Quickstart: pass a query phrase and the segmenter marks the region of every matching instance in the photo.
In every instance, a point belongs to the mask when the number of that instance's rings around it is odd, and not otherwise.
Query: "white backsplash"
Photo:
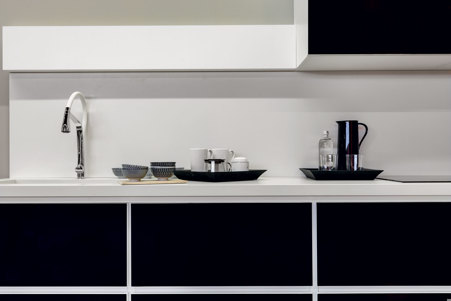
[[[108,73],[10,74],[10,177],[75,177],[76,143],[75,132],[64,134],[60,132],[64,108],[69,95],[76,90],[83,92],[88,99],[89,123],[86,138],[87,177],[113,176],[110,169],[124,163],[147,164],[151,161],[171,160],[189,169],[189,147],[226,147],[234,149],[238,155],[248,157],[252,168],[268,169],[267,176],[300,176],[299,167],[315,167],[317,163],[317,144],[324,130],[329,130],[336,139],[336,120],[356,119],[369,125],[369,133],[361,148],[365,167],[385,169],[387,174],[451,174],[451,72],[343,72],[309,73],[285,72],[182,72],[178,73]]]

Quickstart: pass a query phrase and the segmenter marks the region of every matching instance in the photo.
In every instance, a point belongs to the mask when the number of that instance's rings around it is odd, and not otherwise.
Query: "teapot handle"
[[[368,133],[368,126],[366,124],[362,123],[358,123],[358,125],[361,125],[366,128],[364,129],[366,130],[365,133],[359,143],[359,149],[363,141],[366,137]]]

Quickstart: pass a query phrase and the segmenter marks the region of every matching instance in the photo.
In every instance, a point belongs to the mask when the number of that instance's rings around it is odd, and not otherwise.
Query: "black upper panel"
[[[262,285],[312,285],[312,277],[311,208],[311,204],[183,204],[153,205],[132,205],[132,280],[134,286],[185,286],[190,285],[199,286]]]
[[[309,53],[314,54],[399,54],[403,53],[424,54],[436,54],[451,53],[451,40],[449,36],[451,29],[451,2],[447,0],[350,0],[343,1],[330,0],[309,0]]]
[[[451,244],[449,237],[451,230],[451,203],[445,203],[384,203],[369,203],[365,204],[318,204],[318,274],[319,284],[324,286],[357,285],[373,286],[378,285],[431,285],[451,285],[451,258],[450,254]]]
[[[132,301],[312,301],[312,295],[232,295],[234,294],[226,295],[213,295],[202,295],[136,295],[132,297]]]
[[[0,295],[0,301],[126,301],[126,295]]]
[[[319,295],[318,301],[446,301],[447,299],[451,299],[451,294],[409,294],[388,294],[366,295],[362,295]]]
[[[22,205],[0,205],[0,286],[121,286],[126,285],[126,205],[64,205],[54,204]]]

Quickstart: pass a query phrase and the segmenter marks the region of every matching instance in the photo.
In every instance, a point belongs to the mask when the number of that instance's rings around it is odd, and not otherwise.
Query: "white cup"
[[[247,171],[249,171],[249,162],[247,158],[243,157],[236,157],[232,159],[230,163],[230,167],[232,172]]]
[[[227,166],[234,157],[235,156],[235,152],[233,150],[225,148],[214,148],[208,150],[209,158],[212,159],[223,159],[225,162],[225,164],[223,165]],[[219,171],[225,171],[223,166]]]
[[[222,159],[226,161],[226,162],[230,162],[230,160],[234,158],[235,154],[235,153],[233,150],[225,148],[212,148],[214,149],[209,149],[208,151],[210,159]]]
[[[206,148],[192,148],[191,147],[190,152],[191,171],[200,172],[205,172],[206,168],[205,159],[208,159],[208,149]]]

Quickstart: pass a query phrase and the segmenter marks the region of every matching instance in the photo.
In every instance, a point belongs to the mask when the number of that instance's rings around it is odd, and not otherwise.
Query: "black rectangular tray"
[[[190,170],[175,170],[174,174],[178,178],[184,180],[192,181],[215,182],[243,181],[255,180],[259,178],[267,170],[254,170],[235,172],[193,172]]]
[[[338,170],[330,171],[324,171],[312,168],[299,168],[304,173],[306,177],[316,180],[374,180],[379,174],[383,172],[383,170],[365,169],[360,170],[356,171]]]

